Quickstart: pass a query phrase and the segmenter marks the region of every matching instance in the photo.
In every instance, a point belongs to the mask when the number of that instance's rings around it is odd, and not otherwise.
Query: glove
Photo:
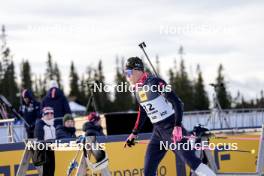
[[[130,147],[134,146],[136,142],[135,141],[136,137],[137,139],[137,135],[136,135],[132,133],[132,135],[131,133],[127,139],[126,140],[126,144],[125,142],[124,148],[126,148],[126,146]]]
[[[172,133],[172,139],[174,143],[178,142],[182,140],[182,127],[180,126],[175,126]]]

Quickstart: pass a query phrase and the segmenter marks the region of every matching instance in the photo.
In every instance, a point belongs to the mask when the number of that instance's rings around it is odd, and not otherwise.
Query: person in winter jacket
[[[73,118],[70,114],[66,114],[63,119],[63,125],[59,125],[56,129],[56,133],[57,139],[70,138],[76,138],[75,131],[76,133],[75,123]]]
[[[29,90],[28,89],[24,89],[22,92],[21,97],[21,104],[19,108],[19,112],[26,121],[30,126],[25,126],[28,138],[33,138],[34,136],[34,131],[36,120],[41,118],[40,107],[40,103],[35,100],[34,97],[33,93]]]
[[[50,83],[50,88],[46,95],[42,101],[41,106],[42,108],[48,106],[48,107],[52,107],[54,110],[54,114],[55,122],[54,124],[56,128],[58,125],[62,125],[62,119],[65,114],[71,114],[71,111],[67,99],[64,94],[62,90],[58,88],[58,85],[56,81],[52,80]]]
[[[42,111],[43,111],[43,115],[41,119],[42,120],[37,121],[35,128],[34,135],[34,136],[40,143],[48,142],[51,140],[56,139],[56,133],[54,125],[54,112],[53,108],[49,107],[44,107]],[[55,155],[53,150],[49,149],[48,150],[38,151],[36,152],[41,152],[45,154],[46,155],[45,159],[43,166],[43,176],[54,176],[55,170]]]
[[[85,132],[85,136],[104,136],[103,129],[101,125],[100,124],[100,118],[99,114],[95,112],[91,112],[87,117],[87,121],[83,126],[83,131]]]

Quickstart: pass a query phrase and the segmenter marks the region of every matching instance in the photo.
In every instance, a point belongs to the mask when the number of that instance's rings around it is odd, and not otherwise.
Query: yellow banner
[[[220,172],[254,172],[256,168],[256,164],[258,149],[259,141],[251,141],[230,139],[212,139],[211,142],[215,144],[228,143],[237,143],[238,147],[238,151],[213,151],[212,153],[216,162],[216,164]],[[143,176],[144,158],[147,144],[139,144],[132,148],[123,148],[124,142],[111,142],[106,144],[106,149],[109,159],[109,168],[113,176],[133,175],[138,176]],[[23,150],[11,150],[1,151],[0,149],[0,176],[14,176],[18,168],[18,166],[22,157]],[[76,155],[76,151],[55,151],[56,163],[56,176],[61,176],[65,175],[70,163]],[[173,152],[169,151],[164,158],[160,164],[157,174],[160,176],[168,175],[167,176],[177,175],[176,170],[181,168],[176,167],[176,161]],[[27,173],[29,175],[33,175],[37,174],[37,172],[32,164],[31,164]],[[250,137],[255,138],[259,136],[254,135],[239,135],[239,137],[250,138]],[[185,171],[186,175],[189,175],[190,169],[187,167],[185,167]],[[87,175],[93,175],[89,170]],[[9,144],[10,146],[17,144]]]

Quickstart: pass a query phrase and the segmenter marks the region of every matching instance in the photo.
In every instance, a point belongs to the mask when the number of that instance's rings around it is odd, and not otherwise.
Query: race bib
[[[152,123],[155,123],[165,119],[175,113],[175,112],[171,103],[166,100],[162,95],[161,95],[156,98],[155,99],[144,102],[141,102],[140,104],[144,109],[146,112]]]

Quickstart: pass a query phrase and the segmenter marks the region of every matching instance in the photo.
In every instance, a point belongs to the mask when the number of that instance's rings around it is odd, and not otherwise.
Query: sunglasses
[[[131,77],[133,73],[133,70],[131,69],[127,69],[125,70],[125,74],[127,77]]]
[[[44,113],[44,115],[50,115],[48,114],[52,115],[55,113],[52,112],[46,112],[48,113]]]

